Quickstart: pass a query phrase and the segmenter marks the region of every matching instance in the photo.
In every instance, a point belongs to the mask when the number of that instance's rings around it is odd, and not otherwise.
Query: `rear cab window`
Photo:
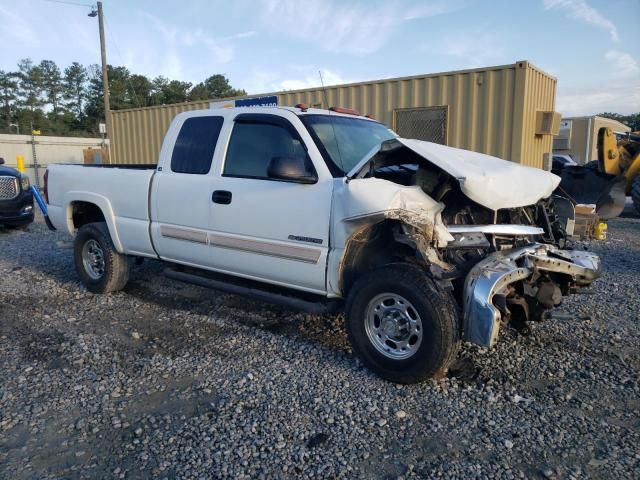
[[[183,123],[175,143],[171,159],[171,172],[180,173],[205,175],[210,171],[216,146],[224,120],[222,116],[200,116],[189,118]]]

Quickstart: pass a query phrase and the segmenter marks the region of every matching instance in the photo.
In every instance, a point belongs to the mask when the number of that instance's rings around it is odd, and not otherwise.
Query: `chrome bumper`
[[[592,281],[600,276],[601,266],[599,257],[591,252],[562,250],[550,245],[536,243],[524,247],[497,252],[492,254],[474,266],[467,276],[465,283],[464,296],[463,340],[487,347],[493,346],[497,338],[501,321],[501,313],[493,304],[493,298],[496,294],[505,293],[507,285],[529,278],[535,271],[552,272],[568,275],[576,286],[588,286]]]

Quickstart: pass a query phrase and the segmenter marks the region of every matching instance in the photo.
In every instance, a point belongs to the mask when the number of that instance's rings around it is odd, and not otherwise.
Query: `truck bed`
[[[52,222],[58,229],[65,229],[72,234],[74,230],[68,205],[71,198],[75,202],[85,201],[97,205],[103,212],[117,250],[131,255],[156,256],[152,246],[149,234],[149,207],[151,182],[156,169],[156,165],[65,165],[55,164],[48,167],[48,181],[49,215]]]

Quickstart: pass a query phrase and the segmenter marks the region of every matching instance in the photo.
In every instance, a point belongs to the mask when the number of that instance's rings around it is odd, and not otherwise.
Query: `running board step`
[[[164,275],[169,278],[175,280],[221,291],[227,293],[243,296],[256,300],[268,303],[284,306],[293,309],[315,314],[332,313],[336,313],[340,310],[342,301],[337,300],[330,300],[326,299],[315,301],[287,295],[281,293],[259,288],[258,282],[246,281],[250,286],[238,284],[238,278],[231,281],[222,280],[199,274],[168,268],[164,270]]]

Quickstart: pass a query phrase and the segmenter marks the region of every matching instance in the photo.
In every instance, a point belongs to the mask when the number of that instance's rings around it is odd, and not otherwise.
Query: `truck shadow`
[[[168,311],[177,311],[190,314],[227,320],[247,327],[259,329],[276,335],[290,337],[317,344],[336,352],[351,353],[342,316],[333,314],[315,315],[297,311],[280,306],[248,299],[244,297],[225,293],[189,284],[184,284],[161,276],[166,265],[158,261],[145,261],[144,266],[134,268],[132,278],[125,289],[125,293],[143,302],[151,303]]]
[[[319,345],[334,351],[343,353],[351,351],[341,317],[333,315],[312,315],[291,310],[280,306],[268,304],[165,278],[162,273],[166,265],[160,261],[146,260],[142,265],[133,267],[130,281],[124,291],[127,295],[162,308],[169,314],[174,311],[223,319],[281,336],[293,337]],[[9,266],[10,271],[22,270],[32,272],[35,278],[42,275],[54,281],[59,287],[86,292],[75,272],[71,239],[63,233],[49,231],[39,217],[26,231],[17,231],[0,228],[0,241],[8,241],[7,248],[0,247],[0,256]]]

